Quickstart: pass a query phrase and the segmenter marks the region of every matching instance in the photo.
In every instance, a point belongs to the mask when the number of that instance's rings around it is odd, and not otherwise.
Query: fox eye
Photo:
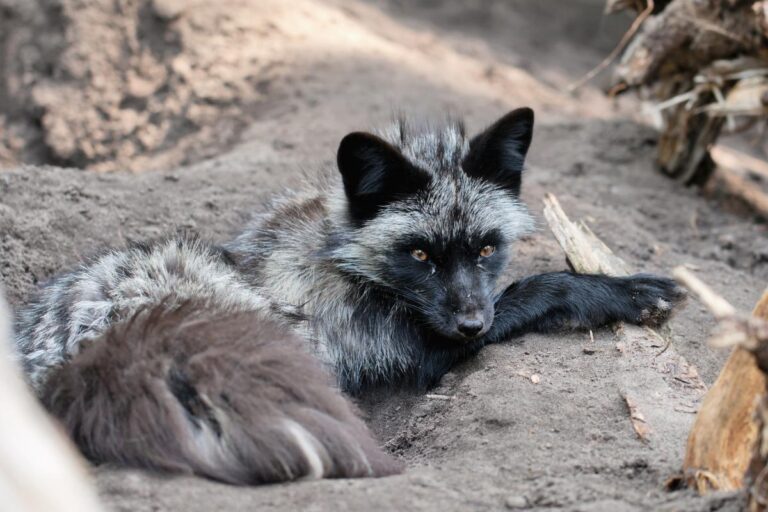
[[[495,247],[492,245],[487,245],[480,250],[480,256],[482,257],[486,257],[486,258],[492,255],[495,251]]]
[[[424,251],[420,249],[416,248],[411,250],[411,255],[416,259],[423,262],[427,261],[429,258],[428,254]]]

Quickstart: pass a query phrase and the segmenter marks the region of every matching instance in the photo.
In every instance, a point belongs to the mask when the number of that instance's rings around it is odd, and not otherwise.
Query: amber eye
[[[420,249],[414,249],[411,251],[411,255],[416,259],[423,262],[428,260],[429,258],[428,254],[424,251]]]
[[[488,246],[483,247],[480,252],[480,256],[484,257],[488,257],[495,253],[495,247],[491,245],[486,245]]]

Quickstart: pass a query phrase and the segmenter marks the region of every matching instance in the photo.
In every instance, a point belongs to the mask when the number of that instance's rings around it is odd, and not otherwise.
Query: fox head
[[[342,241],[333,250],[334,259],[339,268],[374,282],[400,296],[421,321],[443,338],[467,341],[485,335],[493,321],[498,279],[510,259],[510,243],[533,228],[533,220],[519,198],[524,160],[531,141],[534,111],[525,107],[510,112],[477,136],[468,140],[460,123],[452,123],[441,129],[415,128],[402,121],[378,135],[356,131],[344,137],[338,150],[337,161],[344,188],[347,229]]]

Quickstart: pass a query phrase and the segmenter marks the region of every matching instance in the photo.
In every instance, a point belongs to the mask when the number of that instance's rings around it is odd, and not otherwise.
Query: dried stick
[[[694,274],[684,267],[680,266],[675,268],[673,272],[674,277],[691,291],[712,313],[716,319],[720,320],[736,315],[736,309],[722,297],[714,292],[711,288],[695,276]]]
[[[757,185],[744,178],[736,172],[726,167],[720,163],[713,178],[720,182],[729,194],[740,198],[752,208],[756,214],[764,218],[768,219],[768,194],[761,191]]]
[[[757,174],[768,179],[768,162],[737,150],[717,144],[711,148],[710,154],[714,161],[719,165],[738,172],[742,174],[751,173]]]
[[[579,80],[567,86],[567,92],[572,93],[579,88],[591,80],[609,66],[613,61],[623,50],[642,24],[650,15],[654,8],[654,0],[648,0],[646,8],[637,16],[628,30],[624,35],[618,44],[611,52],[608,56]]]
[[[615,276],[630,275],[630,268],[608,248],[583,222],[575,223],[568,218],[554,194],[547,193],[543,201],[545,206],[544,215],[552,232],[560,245],[574,270],[580,273],[603,273]]]

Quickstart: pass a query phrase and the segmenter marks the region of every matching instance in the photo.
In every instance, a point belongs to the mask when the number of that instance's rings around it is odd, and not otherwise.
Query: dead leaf
[[[622,395],[628,407],[630,414],[630,419],[634,430],[640,440],[647,442],[652,429],[647,423],[645,417],[639,409],[635,401],[626,395]]]

